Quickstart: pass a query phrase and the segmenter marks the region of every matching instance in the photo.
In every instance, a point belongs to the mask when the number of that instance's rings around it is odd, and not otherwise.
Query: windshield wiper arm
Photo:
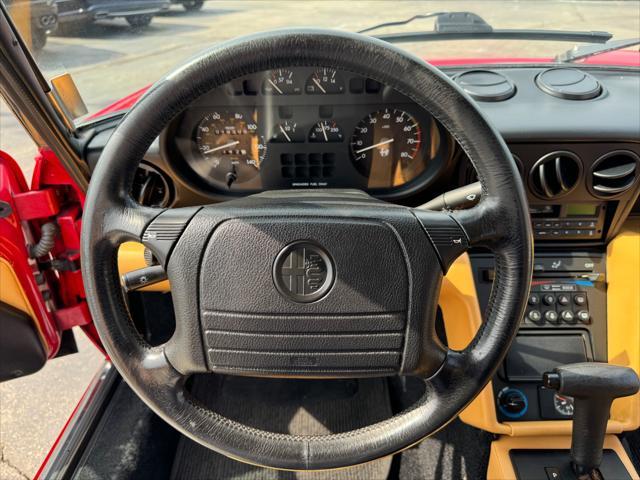
[[[361,34],[380,29],[393,26],[400,26],[408,24],[416,20],[421,19],[427,19],[440,16],[445,14],[448,12],[434,12],[430,13],[424,14],[419,14],[404,20],[388,22],[377,24],[356,32]]]
[[[558,41],[569,41],[593,43],[604,43],[612,38],[612,33],[601,31],[576,31],[554,30],[520,29],[495,29],[477,14],[470,12],[435,12],[422,15],[416,15],[406,20],[394,22],[387,22],[362,30],[357,33],[366,33],[390,26],[404,25],[419,19],[435,18],[434,29],[430,31],[404,32],[374,35],[377,38],[392,43],[476,39],[481,37],[487,39],[535,40]]]
[[[555,60],[558,62],[572,62],[597,55],[630,47],[640,45],[640,38],[632,38],[630,39],[623,39],[612,41],[597,45],[588,45],[574,48],[563,53],[557,56]]]

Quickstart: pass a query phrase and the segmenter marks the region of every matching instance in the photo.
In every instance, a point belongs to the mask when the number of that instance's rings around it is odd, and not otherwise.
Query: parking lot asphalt
[[[124,20],[102,21],[77,34],[57,34],[50,37],[46,47],[34,57],[47,78],[66,71],[72,74],[91,113],[126,95],[152,83],[197,52],[235,36],[282,27],[301,26],[327,27],[355,31],[386,21],[406,19],[414,15],[438,11],[474,11],[496,28],[528,28],[578,30],[609,30],[617,38],[637,37],[640,26],[640,2],[592,1],[588,2],[566,1],[463,1],[394,1],[209,1],[201,12],[187,12],[175,5],[171,11],[155,18],[149,27],[137,30],[130,27]],[[80,353],[51,361],[36,375],[0,384],[0,444],[2,452],[0,479],[31,478],[34,474],[102,360],[94,346],[80,333],[78,337]],[[469,43],[462,41],[401,45],[426,59],[466,56],[481,57],[551,57],[572,46],[567,43],[519,41],[487,41]],[[15,156],[29,179],[33,166],[34,146],[5,104],[0,101],[0,148]],[[403,30],[431,29],[432,20],[416,21]]]

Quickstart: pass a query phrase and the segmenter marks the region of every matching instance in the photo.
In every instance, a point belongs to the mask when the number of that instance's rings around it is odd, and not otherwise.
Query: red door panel
[[[41,149],[36,157],[31,189],[27,184],[16,162],[5,152],[0,151],[0,201],[5,208],[0,214],[0,261],[9,264],[29,306],[48,358],[55,356],[60,348],[61,332],[76,326],[82,327],[90,338],[101,348],[86,302],[80,267],[80,256],[79,251],[82,209],[84,202],[84,194],[70,178],[54,154],[49,149]],[[41,249],[34,249],[46,231],[52,232],[48,242],[41,242]]]
[[[54,317],[47,307],[42,290],[42,286],[37,283],[42,280],[36,263],[30,260],[27,248],[33,234],[29,225],[19,217],[20,203],[24,203],[24,210],[28,211],[33,210],[30,203],[25,201],[29,195],[29,191],[23,175],[16,162],[4,152],[0,151],[0,262],[13,273],[13,279],[5,274],[1,295],[5,301],[15,304],[15,300],[11,301],[10,295],[23,295],[25,300],[31,308],[34,322],[48,358],[54,357],[60,346],[60,332],[56,325]],[[18,292],[10,291],[16,287]],[[18,285],[12,285],[16,281]]]

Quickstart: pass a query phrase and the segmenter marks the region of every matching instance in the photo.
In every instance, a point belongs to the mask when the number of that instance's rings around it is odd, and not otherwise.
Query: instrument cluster
[[[451,141],[441,126],[422,108],[400,93],[375,81],[329,67],[322,66],[285,68],[262,72],[244,77],[209,92],[177,118],[167,130],[162,140],[172,154],[174,170],[202,190],[210,190],[217,194],[247,194],[270,189],[303,188],[360,188],[385,197],[408,195],[432,182],[452,154]]]

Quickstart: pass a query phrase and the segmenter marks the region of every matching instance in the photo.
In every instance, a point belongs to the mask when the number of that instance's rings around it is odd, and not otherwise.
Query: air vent
[[[552,96],[568,100],[586,100],[594,98],[600,95],[602,91],[602,87],[598,81],[588,73],[575,68],[551,68],[544,71],[537,76],[535,81],[539,88],[546,93]]]
[[[582,165],[580,159],[573,153],[566,151],[560,151],[547,154],[541,158],[536,162],[531,170],[529,178],[532,191],[538,196],[545,199],[552,199],[560,197],[567,194],[575,188],[581,176],[582,170]]]
[[[506,100],[510,98],[514,95],[516,90],[514,84],[506,77],[502,74],[491,70],[471,70],[462,73],[454,77],[454,81],[463,88],[463,90],[477,100],[481,101],[496,102]]]
[[[640,158],[635,154],[629,151],[615,151],[604,155],[594,162],[591,172],[590,181],[590,186],[593,194],[598,197],[603,198],[607,198],[617,196],[622,194],[628,190],[634,185],[640,174]]]
[[[142,205],[163,208],[169,206],[171,202],[171,189],[168,181],[164,175],[156,168],[148,164],[142,163],[138,169],[135,176],[132,188],[132,197]]]

